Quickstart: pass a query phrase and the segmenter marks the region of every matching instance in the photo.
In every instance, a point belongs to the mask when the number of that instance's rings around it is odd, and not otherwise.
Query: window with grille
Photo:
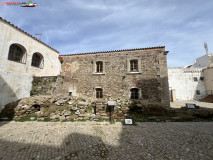
[[[101,88],[97,88],[96,91],[96,98],[103,98],[103,94],[102,96],[103,93],[103,90]]]
[[[133,72],[138,72],[138,60],[131,60],[130,63],[130,71]]]
[[[96,72],[98,73],[102,73],[103,71],[103,62],[99,61],[97,62],[96,63]]]
[[[31,65],[35,67],[39,67],[42,68],[41,63],[43,59],[42,55],[38,54],[39,53],[34,53],[32,58],[32,62]]]
[[[24,57],[24,52],[21,47],[15,44],[12,44],[10,47],[9,52],[8,59],[13,61],[20,62],[22,63],[23,55]]]
[[[194,77],[194,81],[198,81],[198,78],[196,77]]]
[[[139,89],[135,88],[133,88],[129,91],[131,91],[131,99],[139,99]]]

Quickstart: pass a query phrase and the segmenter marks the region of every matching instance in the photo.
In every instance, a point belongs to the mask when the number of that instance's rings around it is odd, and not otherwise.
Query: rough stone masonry
[[[61,88],[65,94],[88,99],[94,100],[98,98],[112,100],[114,99],[127,100],[131,99],[131,89],[136,88],[138,96],[137,99],[143,102],[157,102],[164,105],[169,106],[169,92],[168,83],[167,60],[167,55],[168,51],[165,51],[165,46],[157,47],[134,49],[99,52],[65,55],[61,56],[63,57],[62,69],[61,73],[64,78]],[[97,89],[101,89],[101,93],[97,93]]]

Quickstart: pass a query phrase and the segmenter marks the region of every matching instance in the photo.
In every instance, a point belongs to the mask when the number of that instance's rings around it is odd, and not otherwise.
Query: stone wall
[[[59,76],[49,76],[47,77],[33,77],[32,86],[32,88],[30,92],[31,96],[46,95],[56,95],[61,94],[64,92],[61,89],[61,87],[63,83],[63,77]]]
[[[142,101],[146,100],[154,102],[158,102],[163,104],[169,106],[169,95],[168,82],[167,61],[166,54],[169,52],[166,52],[164,47],[155,47],[153,48],[149,48],[130,50],[102,52],[94,53],[71,55],[66,55],[62,56],[64,61],[62,65],[62,75],[64,76],[63,87],[67,95],[71,92],[73,96],[82,97],[88,99],[96,99],[95,90],[97,88],[103,88],[103,98],[106,99],[111,100],[115,99],[128,100],[130,99],[130,88],[140,88],[140,100]],[[137,59],[139,63],[139,71],[135,73],[129,72],[129,60]],[[103,73],[99,74],[95,73],[95,65],[97,61],[103,61]]]

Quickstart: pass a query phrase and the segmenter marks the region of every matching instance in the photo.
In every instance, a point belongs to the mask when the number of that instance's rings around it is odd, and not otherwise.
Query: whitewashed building
[[[21,98],[30,96],[31,84],[33,76],[56,76],[60,74],[61,64],[58,58],[58,51],[54,49],[22,30],[16,26],[5,20],[0,17],[0,54],[1,52],[0,61],[0,110],[8,103],[17,100]]]
[[[177,67],[175,68],[168,68],[168,74],[170,94],[171,99],[173,99],[173,101],[178,100],[198,100],[206,96],[206,90],[205,88],[203,75],[202,68],[187,68]]]

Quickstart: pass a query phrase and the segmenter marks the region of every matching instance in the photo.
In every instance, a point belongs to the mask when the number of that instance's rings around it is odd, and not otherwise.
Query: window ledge
[[[26,66],[26,63],[21,62],[13,60],[8,59],[8,61],[15,62],[21,64],[25,64]]]
[[[31,67],[38,68],[39,69],[43,69],[43,68],[31,65]]]
[[[93,75],[105,75],[105,73],[93,73]]]
[[[131,75],[132,74],[141,74],[141,72],[128,72],[126,73]]]

